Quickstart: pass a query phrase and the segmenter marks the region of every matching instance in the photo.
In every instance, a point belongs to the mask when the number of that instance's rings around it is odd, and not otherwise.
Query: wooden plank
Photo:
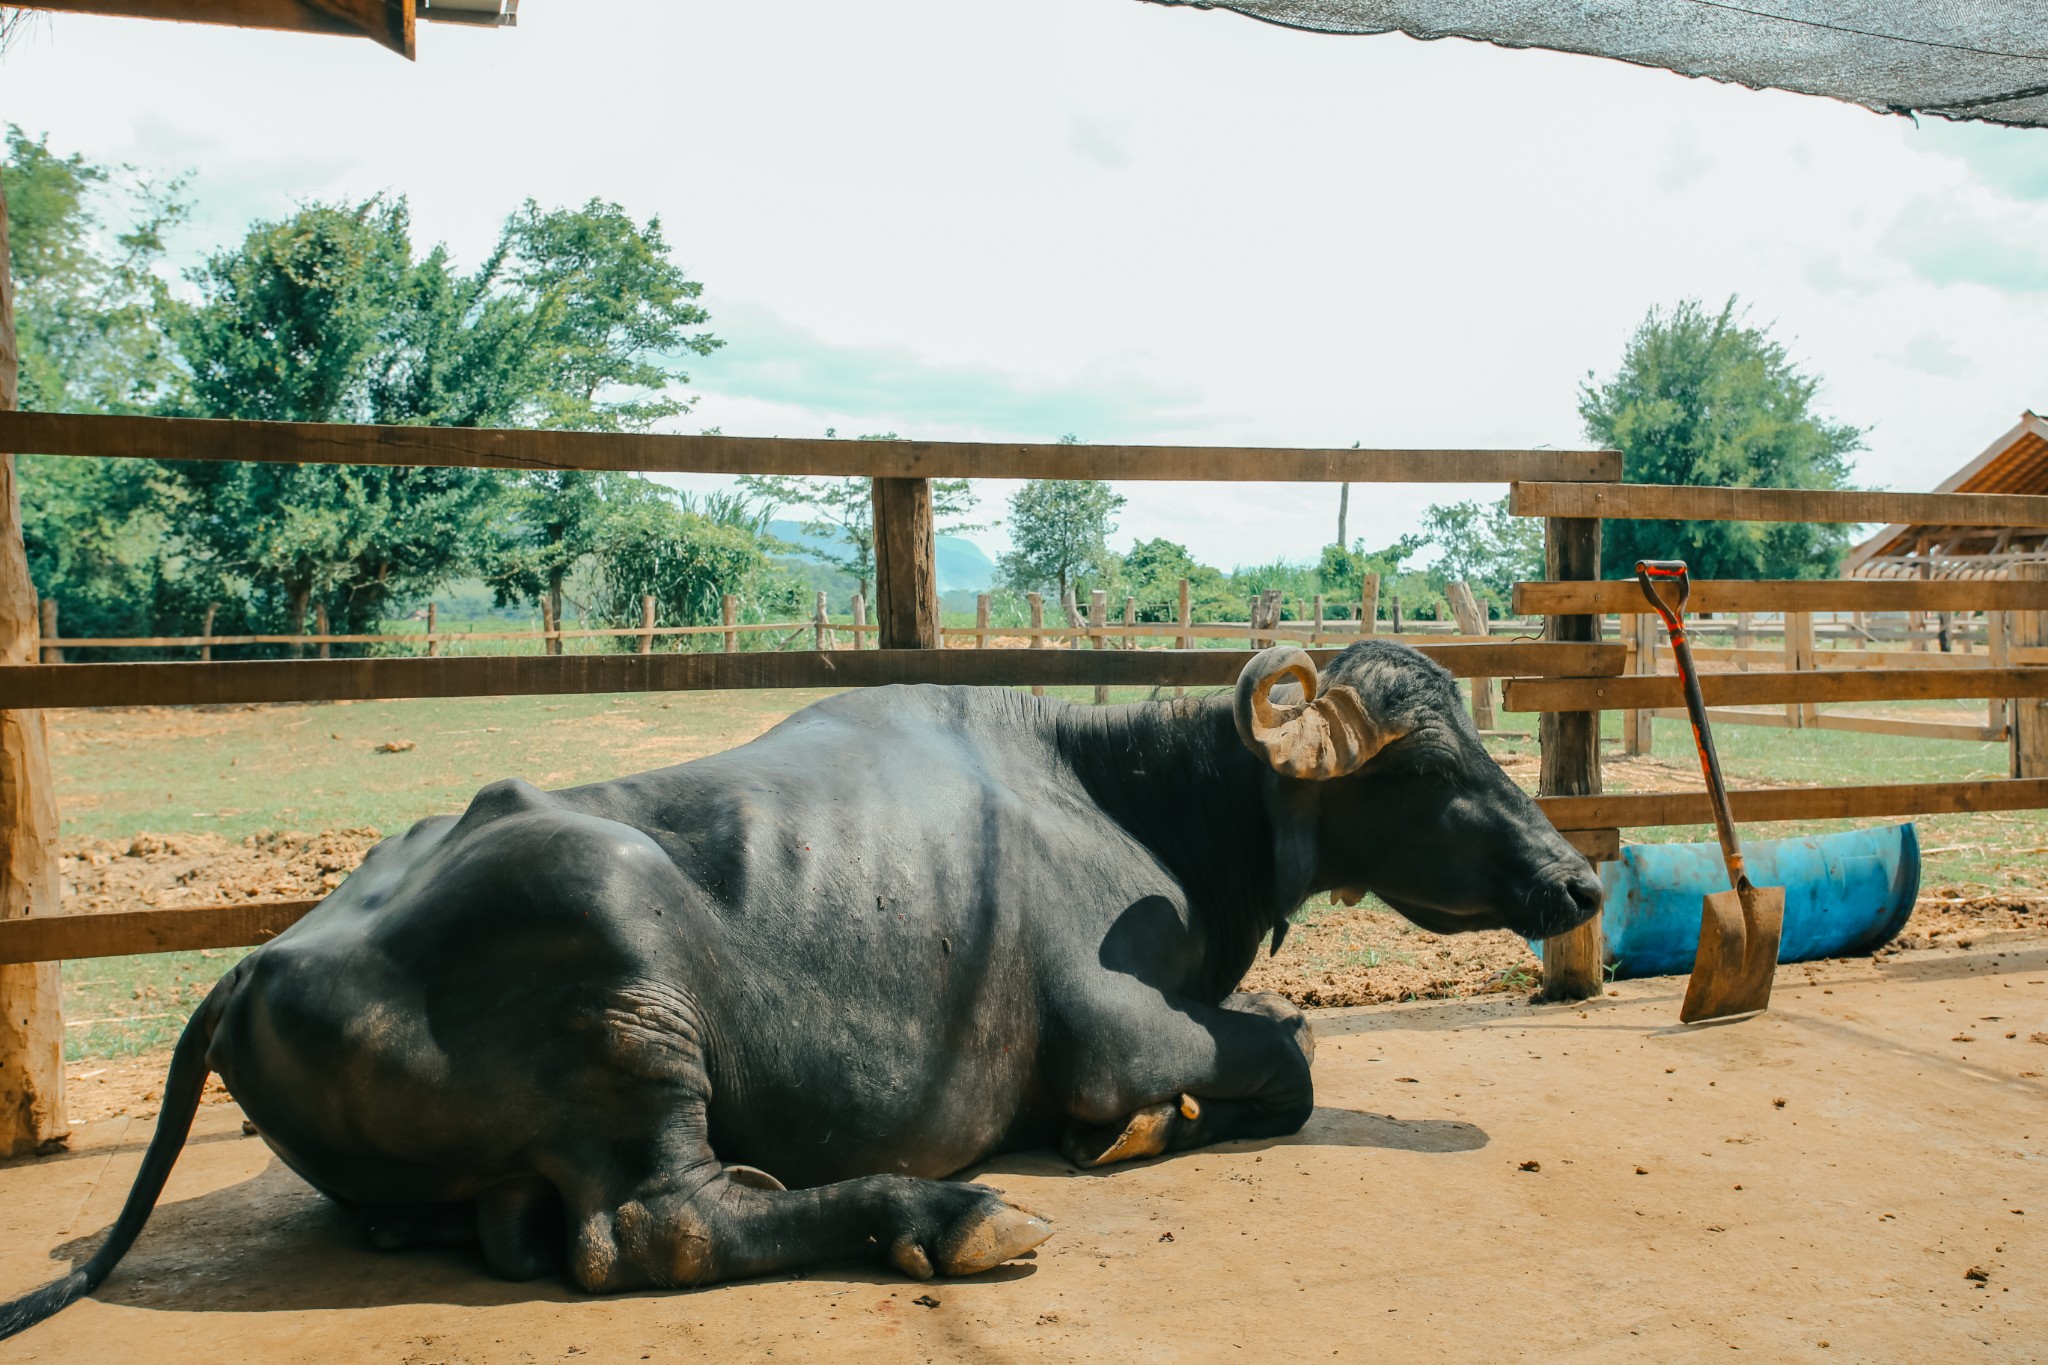
[[[1984,611],[1989,610],[2048,609],[2048,583],[2007,580],[1700,580],[1693,582],[1688,612],[1873,612],[1919,610]],[[1645,603],[1634,579],[1575,583],[1554,581],[1517,583],[1512,594],[1514,611],[1526,615],[1585,613],[1620,614],[1640,610]]]
[[[1566,841],[1591,862],[1605,862],[1619,860],[1622,843],[1619,829],[1601,829],[1597,830],[1560,830]]]
[[[1550,796],[1582,796],[1601,792],[1600,718],[1595,710],[1545,713],[1539,720],[1539,791]],[[1544,940],[1541,952],[1544,968],[1541,995],[1546,1000],[1577,1000],[1597,995],[1604,987],[1605,948],[1601,914],[1570,932]],[[1555,580],[1593,579],[1599,573],[1601,525],[1596,519],[1550,519],[1545,526],[1545,572]],[[1581,643],[1599,640],[1601,621],[1594,615],[1555,615],[1547,621],[1546,638],[1555,643]]]
[[[939,646],[940,611],[936,574],[932,489],[928,478],[875,478],[872,485],[872,501],[876,602],[881,649],[933,649]],[[894,442],[857,442],[862,445],[879,446]]]
[[[30,963],[257,945],[275,937],[319,903],[310,899],[124,912],[46,916],[0,922],[0,964]]]
[[[37,0],[30,8],[63,12],[198,23],[339,36],[366,37],[410,59],[414,57],[415,0]]]
[[[1837,713],[1821,713],[1808,724],[1809,728],[1910,737],[1992,743],[2006,737],[2003,729],[1957,722],[1942,722]],[[1789,728],[1789,718],[1782,712],[1743,711],[1724,708],[1708,708],[1709,725],[1742,725]],[[1664,709],[1650,713],[1659,718],[1687,719],[1684,709]]]
[[[73,707],[250,703],[422,697],[582,694],[759,688],[831,688],[925,682],[958,685],[1229,686],[1252,654],[1242,650],[992,650],[775,651],[691,654],[618,654],[81,664],[0,666],[0,707]],[[1426,644],[1417,649],[1459,676],[1529,673],[1543,667],[1572,678],[1619,672],[1625,652],[1618,646],[1502,642],[1466,645]],[[1324,667],[1340,650],[1311,651]]]
[[[1702,674],[1701,693],[1709,705],[1753,706],[1805,702],[1826,703],[2028,697],[2048,697],[2048,669],[2026,668],[1824,670],[1797,674],[1738,673]],[[1679,680],[1674,676],[1604,678],[1507,679],[1504,685],[1504,709],[1516,712],[1575,712],[1589,706],[1605,710],[1664,709],[1683,704]]]
[[[1904,493],[1827,490],[1714,487],[1609,483],[1520,481],[1511,486],[1509,512],[1523,516],[1628,519],[1850,523],[1893,522],[1978,527],[2048,527],[2048,496],[1974,493]]]
[[[1738,822],[1878,818],[1930,814],[2020,810],[2048,807],[2048,779],[1993,779],[1939,783],[1780,788],[1730,792],[1731,811]],[[1705,791],[1574,796],[1538,796],[1538,804],[1559,830],[1709,824],[1713,817]]]
[[[1618,479],[1621,456],[1611,451],[1295,448],[873,441],[354,425],[37,413],[0,414],[0,448],[47,454],[153,459],[660,472],[690,472],[922,478],[1003,478],[1293,482],[1506,482],[1518,479]]]
[[[1815,670],[1928,669],[1944,670],[1985,666],[1987,661],[1968,656],[1911,653],[1889,650],[1879,651],[1816,649],[1813,656]],[[1775,667],[1783,663],[1782,650],[1748,649],[1696,645],[1692,651],[1697,663],[1760,664]],[[2024,661],[2031,663],[2048,663],[2048,651],[2042,659]]]
[[[2048,705],[2039,693],[2000,691],[1990,694],[2007,700],[2010,719],[2009,772],[2013,778],[2048,778]],[[2010,650],[2017,658],[2048,644],[2048,614],[2038,610],[2015,610],[2010,619]],[[2012,564],[2010,572],[2017,580],[2035,582],[2048,581],[2048,566],[2035,561]]]

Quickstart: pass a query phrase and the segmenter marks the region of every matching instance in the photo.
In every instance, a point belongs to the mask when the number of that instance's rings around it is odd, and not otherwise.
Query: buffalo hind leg
[[[1190,1006],[1090,1041],[1087,1050],[1117,1058],[1106,1067],[1097,1062],[1061,1144],[1065,1155],[1079,1167],[1093,1168],[1222,1142],[1282,1136],[1298,1131],[1312,1110],[1313,1032],[1304,1013],[1276,993],[1235,993],[1216,1007]]]
[[[869,1176],[803,1190],[778,1190],[752,1178],[731,1179],[721,1170],[708,1179],[642,1191],[622,1201],[608,1201],[574,1219],[569,1238],[570,1269],[581,1286],[595,1293],[651,1286],[695,1286],[833,1261],[879,1260],[916,1279],[982,1273],[1035,1247],[1052,1233],[1049,1224],[986,1186],[895,1176]]]

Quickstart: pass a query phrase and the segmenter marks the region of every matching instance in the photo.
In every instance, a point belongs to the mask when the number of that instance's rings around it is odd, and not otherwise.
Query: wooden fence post
[[[1995,668],[2010,667],[2010,638],[2012,614],[2005,611],[1987,611],[1985,615],[1986,631],[1986,642],[1989,666]],[[1994,732],[1994,737],[2006,737],[2011,718],[2009,702],[2001,698],[1993,698],[1987,702],[1987,728]]]
[[[331,634],[331,618],[326,604],[322,602],[315,606],[315,634],[321,637],[318,647],[318,658],[327,659],[332,657],[332,642],[326,638]]]
[[[1325,596],[1319,592],[1313,596],[1313,624],[1310,639],[1311,646],[1320,645],[1325,625]]]
[[[1782,613],[1784,625],[1783,649],[1785,670],[1789,672],[1811,671],[1815,669],[1813,622],[1811,612],[1789,612]],[[1788,703],[1785,709],[1788,725],[1792,728],[1805,728],[1817,724],[1818,706],[1814,703]]]
[[[1401,601],[1399,593],[1391,594],[1390,609],[1390,624],[1392,633],[1399,636],[1402,632]]]
[[[1752,630],[1753,613],[1747,612],[1736,612],[1735,617],[1734,643],[1737,650],[1747,650],[1752,647],[1754,638]],[[1737,671],[1748,672],[1750,663],[1745,657],[1737,660]]]
[[[1483,636],[1486,632],[1486,614],[1467,584],[1461,580],[1447,584],[1447,595],[1460,633]],[[1471,693],[1471,707],[1475,725],[1481,732],[1496,729],[1498,724],[1494,706],[1492,678],[1474,677],[1470,679]]]
[[[1364,636],[1376,633],[1380,584],[1380,576],[1376,573],[1369,573],[1362,576],[1361,591],[1360,635]]]
[[[814,649],[821,651],[828,649],[832,643],[827,605],[827,594],[821,590],[816,592],[813,619]]]
[[[1093,630],[1090,637],[1093,649],[1100,650],[1104,647],[1104,639],[1098,629],[1106,623],[1106,590],[1092,590],[1088,621]],[[1105,704],[1108,700],[1108,689],[1105,685],[1096,684],[1094,699],[1096,705]]]
[[[936,576],[932,494],[929,479],[875,478],[872,484],[873,531],[876,574],[876,613],[881,649],[941,648],[939,599]]]
[[[1258,651],[1261,647],[1258,631],[1260,625],[1262,594],[1254,593],[1250,599],[1247,612],[1248,648],[1253,651]]]
[[[1953,653],[1954,613],[1947,611],[1936,612],[1937,627],[1936,636],[1939,652],[1944,653]]]
[[[731,628],[737,623],[739,598],[733,594],[723,594],[721,604],[721,613],[722,623],[726,628],[723,634],[723,653],[736,653],[738,646],[738,633]]]
[[[1600,714],[1596,712],[1543,713],[1539,719],[1539,793],[1545,795],[1592,795],[1601,792],[1600,754]],[[1601,916],[1596,915],[1579,929],[1544,941],[1542,999],[1555,1001],[1583,999],[1599,994],[1605,983],[1605,951]],[[1545,522],[1545,572],[1550,580],[1599,578],[1601,522],[1597,519],[1553,518]],[[1591,642],[1597,639],[1599,617],[1583,615],[1549,617],[1547,638],[1558,641]]]
[[[1124,600],[1122,624],[1127,628],[1134,629],[1137,623],[1136,619],[1135,598],[1127,595]],[[1137,649],[1137,639],[1135,635],[1127,634],[1122,637],[1120,648],[1128,651]]]
[[[0,1158],[58,1145],[69,1135],[63,1091],[61,991],[58,962],[0,965]],[[0,713],[0,920],[61,913],[57,821],[43,712],[14,710]],[[36,605],[21,528],[14,456],[0,453],[0,664],[34,663]],[[17,362],[5,195],[0,191],[0,410],[16,407]]]
[[[976,596],[976,625],[975,648],[986,649],[988,642],[991,596],[985,592]]]
[[[209,602],[203,614],[200,634],[204,637],[212,637],[217,611],[217,604]],[[200,655],[202,662],[212,661],[212,645],[202,645]],[[432,630],[433,608],[430,603],[429,610],[429,629]]]
[[[2010,770],[2013,777],[2048,777],[2048,699],[2023,698],[2011,701]],[[2018,611],[2010,613],[2009,648],[2038,648],[2048,644],[2048,613],[2037,611]],[[2048,581],[2048,563],[2023,561],[2010,565],[2009,576],[2016,581]]]
[[[440,641],[438,637],[438,611],[436,603],[429,602],[427,606],[426,623],[426,657],[438,657],[440,653]],[[209,606],[203,634],[211,635],[213,607]],[[205,652],[209,658],[211,652],[209,647]]]
[[[1642,675],[1653,675],[1658,672],[1657,649],[1660,619],[1645,612],[1625,617],[1632,625],[1635,654],[1634,673]],[[1623,713],[1624,752],[1631,755],[1646,755],[1653,752],[1654,714],[1651,710],[1636,710]]]
[[[61,640],[59,625],[59,606],[56,598],[43,598],[39,605],[40,634],[43,641]],[[48,664],[61,664],[65,661],[63,648],[58,645],[44,644],[41,653],[41,662]]]
[[[851,611],[853,624],[856,629],[853,632],[853,647],[858,650],[866,647],[865,640],[866,632],[861,628],[867,626],[866,597],[860,593],[855,593],[851,600]]]
[[[1040,649],[1044,648],[1044,598],[1042,593],[1034,591],[1027,594],[1030,630],[1029,649]],[[1045,689],[1043,685],[1032,685],[1031,694],[1035,696],[1045,696]]]
[[[1178,580],[1177,601],[1177,623],[1184,632],[1180,638],[1178,647],[1183,650],[1191,650],[1197,647],[1196,640],[1190,631],[1192,623],[1190,581],[1184,577]],[[1185,689],[1177,689],[1177,696]]]
[[[638,652],[643,655],[652,653],[654,638],[653,632],[656,622],[656,600],[654,594],[643,594],[641,603],[642,609],[641,615],[642,633],[638,638]]]

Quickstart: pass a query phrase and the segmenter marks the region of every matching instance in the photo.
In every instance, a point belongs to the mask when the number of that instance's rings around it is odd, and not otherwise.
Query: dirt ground
[[[1691,1030],[1675,1026],[1679,980],[1628,982],[1584,1006],[1528,1006],[1520,995],[1316,1012],[1318,1111],[1298,1138],[1230,1146],[1083,1176],[1046,1152],[1002,1158],[979,1175],[1053,1217],[1057,1232],[1033,1257],[974,1280],[917,1285],[849,1266],[689,1292],[586,1299],[553,1282],[507,1286],[459,1252],[379,1255],[242,1129],[232,1102],[205,1106],[150,1230],[100,1293],[0,1349],[8,1361],[381,1360],[416,1362],[710,1359],[975,1360],[1571,1359],[1575,1361],[1836,1360],[2041,1360],[2048,1350],[2048,944],[2035,940],[1785,968],[1770,1015]],[[118,1210],[150,1125],[127,1116],[82,1126],[69,1153],[0,1166],[0,1294],[20,1291],[87,1253]]]

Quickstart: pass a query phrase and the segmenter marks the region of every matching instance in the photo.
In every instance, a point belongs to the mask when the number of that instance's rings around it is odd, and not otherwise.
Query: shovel
[[[1699,945],[1679,1018],[1684,1024],[1757,1012],[1768,1009],[1778,954],[1785,904],[1784,887],[1757,887],[1750,882],[1731,813],[1683,620],[1690,589],[1687,567],[1683,561],[1638,561],[1634,571],[1644,593],[1665,624],[1681,681],[1732,889],[1704,896]],[[1656,580],[1676,580],[1677,609],[1667,605],[1655,585]]]

